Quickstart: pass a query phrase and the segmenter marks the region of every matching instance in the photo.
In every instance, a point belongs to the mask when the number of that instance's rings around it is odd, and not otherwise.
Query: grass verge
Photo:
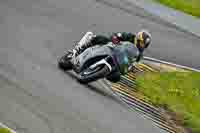
[[[200,17],[200,0],[154,0],[168,6],[184,12],[188,14],[190,14],[194,16]]]
[[[138,86],[138,91],[144,94],[148,101],[149,102],[153,103],[154,105],[164,107],[168,110],[180,115],[181,117],[181,124],[185,127],[191,129],[193,133],[200,133],[200,73],[194,72],[165,72],[161,73],[145,73],[137,77],[136,82]]]
[[[0,133],[11,133],[8,129],[0,127]]]

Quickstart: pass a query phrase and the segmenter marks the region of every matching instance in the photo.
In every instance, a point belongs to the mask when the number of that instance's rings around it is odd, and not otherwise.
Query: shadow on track
[[[114,94],[112,95],[110,95],[104,91],[102,91],[104,90],[94,85],[90,84],[82,84],[78,82],[77,79],[76,75],[71,71],[64,71],[64,73],[71,77],[73,79],[77,81],[77,82],[78,83],[86,87],[92,91],[96,92],[96,93],[100,94],[100,95],[110,99],[110,100],[114,100],[116,102],[130,111],[133,111],[133,109],[119,97]],[[135,109],[134,111],[136,111]]]
[[[114,96],[112,96],[108,94],[100,88],[92,84],[82,84],[77,81],[77,78],[75,74],[74,75],[72,71],[67,71],[65,72],[63,72],[71,77],[71,78],[76,80],[77,82],[78,83],[82,85],[95,92],[102,95],[103,96],[108,97],[110,99],[115,99]]]

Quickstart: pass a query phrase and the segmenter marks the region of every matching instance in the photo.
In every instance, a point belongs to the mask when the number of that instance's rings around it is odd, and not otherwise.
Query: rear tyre
[[[78,81],[83,84],[87,84],[87,83],[95,81],[101,78],[103,78],[107,76],[110,72],[109,68],[105,65],[101,65],[103,66],[99,66],[94,69],[90,70],[92,69],[88,68],[81,72],[78,76]]]
[[[71,70],[73,65],[72,64],[70,61],[72,59],[68,56],[72,53],[67,53],[67,54],[60,58],[58,62],[58,67],[63,70],[65,71],[70,70]]]

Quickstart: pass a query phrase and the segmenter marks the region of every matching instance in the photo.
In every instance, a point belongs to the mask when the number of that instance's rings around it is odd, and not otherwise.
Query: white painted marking
[[[184,69],[193,71],[198,72],[200,72],[200,70],[186,66],[180,65],[173,63],[165,61],[164,61],[157,59],[149,57],[144,57],[145,60],[152,61],[165,64],[173,66]]]
[[[0,127],[2,127],[7,129],[12,133],[17,133],[17,132],[9,128],[5,125],[2,123],[0,123]]]

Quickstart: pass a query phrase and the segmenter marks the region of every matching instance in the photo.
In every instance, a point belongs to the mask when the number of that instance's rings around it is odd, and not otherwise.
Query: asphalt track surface
[[[150,121],[145,119],[136,112],[130,112],[120,104],[116,102],[110,97],[95,90],[95,87],[79,85],[73,77],[57,69],[57,57],[62,56],[64,51],[72,46],[73,42],[81,37],[82,33],[89,29],[97,33],[103,33],[119,31],[137,31],[142,28],[146,28],[150,30],[154,39],[151,47],[145,55],[197,68],[200,68],[200,44],[199,46],[200,39],[187,33],[182,32],[154,17],[150,16],[142,10],[123,1],[113,0],[51,0],[1,0],[0,3],[0,121],[22,133],[87,133],[111,133],[133,132],[136,133],[152,133],[165,132],[154,126]]]

